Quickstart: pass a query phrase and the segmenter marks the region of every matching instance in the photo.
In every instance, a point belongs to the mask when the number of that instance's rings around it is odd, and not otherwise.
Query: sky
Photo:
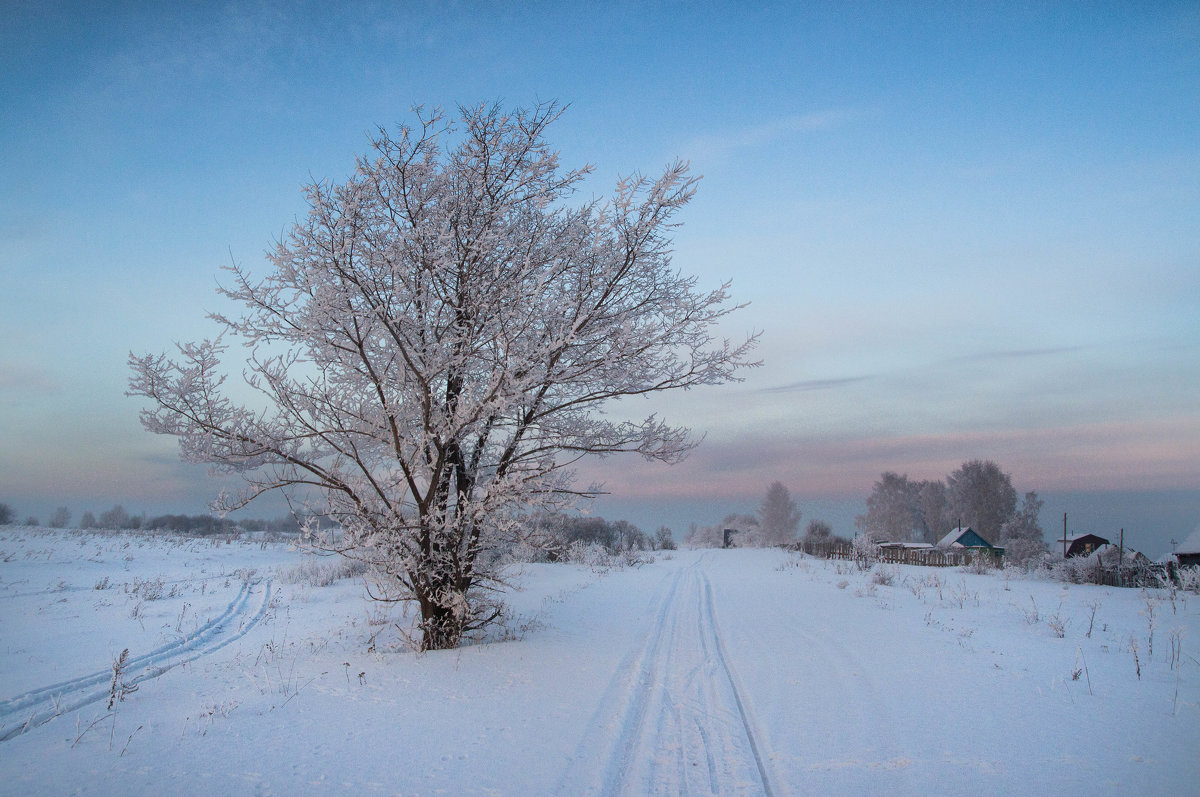
[[[140,400],[127,397],[128,357],[216,334],[205,314],[224,309],[214,287],[230,260],[262,270],[264,250],[305,212],[303,184],[347,178],[376,128],[414,120],[410,108],[499,102],[510,108],[555,99],[569,108],[547,133],[566,166],[594,165],[585,191],[604,196],[624,174],[657,172],[681,157],[703,178],[675,233],[675,266],[709,289],[729,280],[742,309],[720,331],[733,338],[760,331],[762,365],[739,383],[630,403],[619,412],[657,412],[705,437],[688,461],[672,468],[620,457],[589,463],[580,475],[609,489],[594,511],[652,527],[717,523],[726,512],[754,510],[771,481],[783,481],[808,519],[825,518],[846,535],[881,472],[942,479],[968,459],[995,460],[1020,492],[1035,490],[1048,500],[1041,519],[1050,539],[1068,512],[1072,530],[1126,535],[1155,556],[1200,525],[1200,9],[1195,3],[343,3],[62,3],[1,1],[0,45],[0,501],[44,519],[57,505],[98,512],[118,502],[133,512],[202,512],[219,488],[202,467],[180,464],[175,443],[140,429]],[[282,506],[268,502],[248,514],[273,517]]]

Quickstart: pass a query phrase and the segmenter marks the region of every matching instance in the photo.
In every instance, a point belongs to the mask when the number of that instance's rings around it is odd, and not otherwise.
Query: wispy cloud
[[[61,388],[57,380],[49,373],[38,367],[9,362],[0,363],[0,392],[6,392],[28,394],[46,394],[58,392]]]
[[[1002,360],[1015,360],[1039,358],[1071,353],[1086,349],[1086,346],[1063,346],[1061,347],[1051,347],[978,352],[960,356],[944,361],[946,363],[982,362]]]
[[[810,379],[762,388],[758,392],[764,394],[769,394],[834,390],[870,381],[954,365],[1007,361],[1011,362],[1052,357],[1087,349],[1083,346],[1052,347],[975,352],[921,365],[912,365],[894,370],[848,377]]]
[[[764,388],[759,391],[768,394],[777,393],[818,391],[835,389],[864,382],[873,379],[873,374],[863,376],[823,379],[804,380],[787,384]]]
[[[706,161],[710,161],[727,156],[737,150],[759,147],[795,135],[832,129],[842,125],[872,115],[868,111],[857,109],[832,109],[793,115],[771,121],[716,133],[701,135],[688,142],[683,149],[689,158]]]

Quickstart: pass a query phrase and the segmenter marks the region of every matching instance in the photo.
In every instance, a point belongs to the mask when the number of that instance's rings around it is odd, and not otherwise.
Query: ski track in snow
[[[736,674],[730,665],[714,606],[713,591],[701,561],[669,575],[661,589],[650,625],[612,679],[580,744],[572,766],[555,792],[608,795],[669,794],[690,795],[782,795],[763,745],[764,739]]]
[[[242,581],[240,589],[221,614],[207,622],[191,633],[148,652],[128,659],[122,671],[126,674],[121,683],[126,687],[133,687],[144,681],[159,677],[173,668],[217,651],[245,635],[263,618],[270,600],[272,582],[259,580]],[[92,673],[25,692],[0,702],[0,741],[7,741],[56,717],[110,697],[113,672],[112,666]],[[249,609],[253,589],[261,583],[262,587],[259,603],[253,609]]]

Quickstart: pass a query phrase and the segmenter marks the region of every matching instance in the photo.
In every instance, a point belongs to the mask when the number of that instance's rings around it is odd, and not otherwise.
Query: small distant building
[[[957,527],[943,537],[937,544],[937,548],[966,548],[999,551],[1003,550],[991,544],[969,527]]]
[[[1126,569],[1147,567],[1151,564],[1150,559],[1140,552],[1127,547],[1122,550],[1119,546],[1110,543],[1098,547],[1090,556],[1098,561],[1103,568],[1115,569],[1118,565]]]
[[[1190,534],[1185,540],[1176,547],[1175,554],[1176,559],[1180,567],[1200,566],[1200,528]]]
[[[934,547],[931,543],[917,542],[909,542],[887,541],[878,544],[881,549],[890,550],[920,550],[931,549]]]
[[[1094,534],[1086,533],[1066,537],[1065,546],[1065,554],[1067,558],[1079,556],[1089,556],[1103,546],[1111,544],[1109,540]],[[1054,554],[1064,550],[1064,540],[1061,538],[1055,541],[1053,548]]]

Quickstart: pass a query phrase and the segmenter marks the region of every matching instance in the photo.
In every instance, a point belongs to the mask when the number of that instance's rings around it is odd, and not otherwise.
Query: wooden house
[[[1102,546],[1110,544],[1109,540],[1097,535],[1085,533],[1068,536],[1065,542],[1065,557],[1088,556],[1097,550]],[[1064,551],[1064,540],[1060,538],[1052,546],[1052,551],[1056,553]]]
[[[1180,567],[1200,566],[1200,528],[1190,534],[1185,540],[1176,547],[1175,553],[1175,557]]]
[[[937,548],[967,548],[997,551],[1001,550],[984,539],[970,527],[957,527],[943,537],[937,544]]]

